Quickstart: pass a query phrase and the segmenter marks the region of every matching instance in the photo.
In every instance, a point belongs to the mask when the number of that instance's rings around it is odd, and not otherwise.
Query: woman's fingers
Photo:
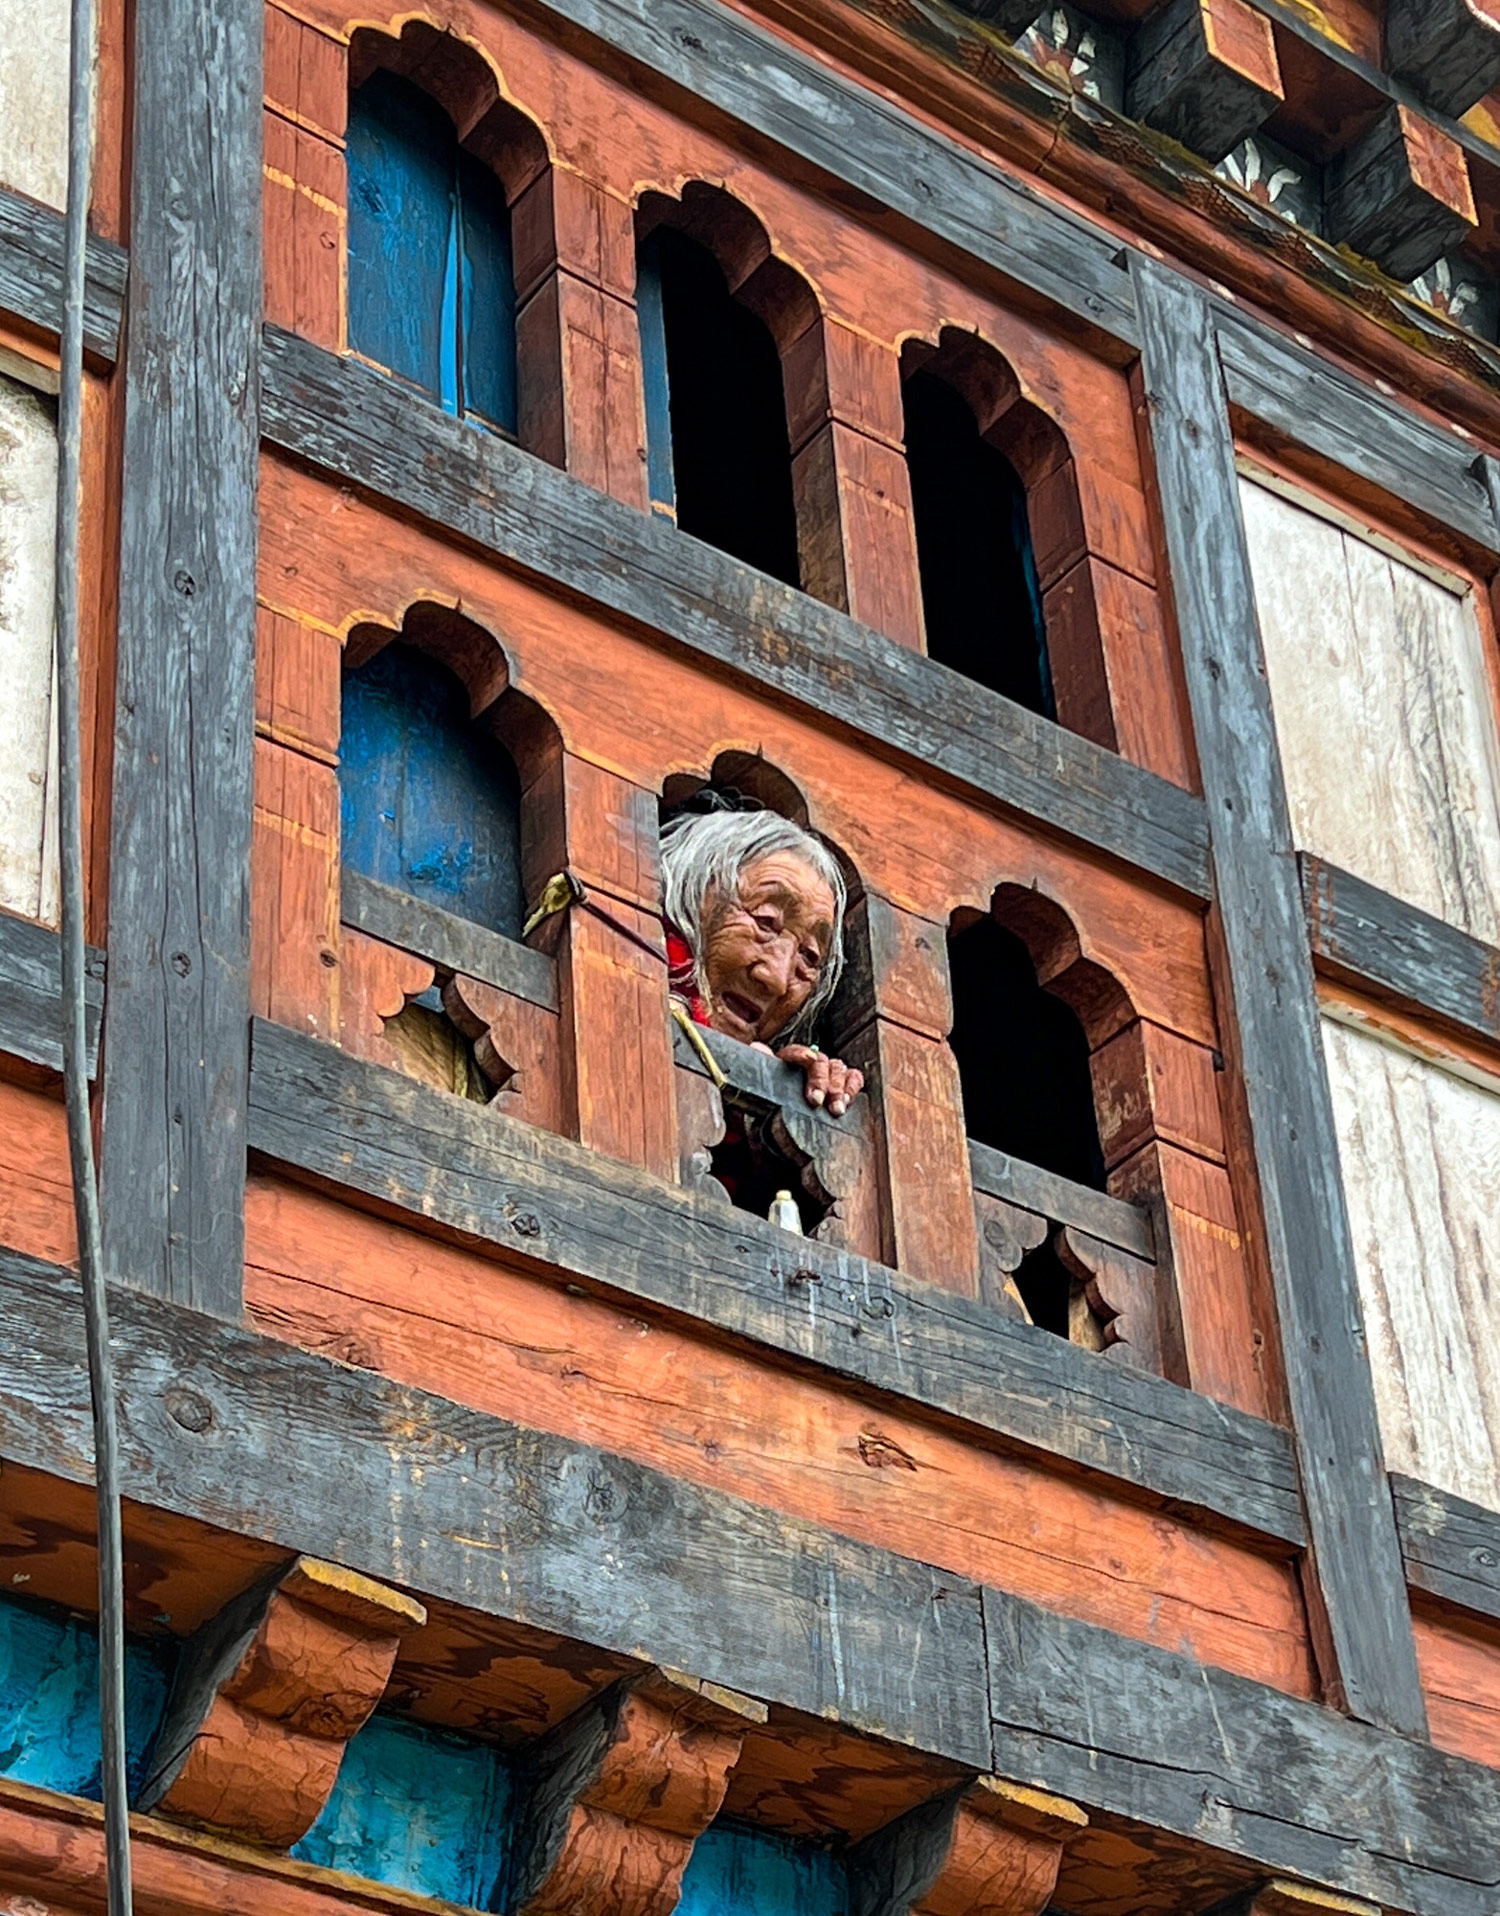
[[[826,1106],[832,1116],[841,1116],[864,1084],[863,1074],[808,1045],[793,1045],[782,1048],[777,1055],[785,1062],[805,1071],[805,1097],[812,1106]]]
[[[831,1060],[829,1090],[827,1108],[832,1116],[841,1116],[863,1087],[864,1077],[859,1070],[848,1067],[838,1060]]]

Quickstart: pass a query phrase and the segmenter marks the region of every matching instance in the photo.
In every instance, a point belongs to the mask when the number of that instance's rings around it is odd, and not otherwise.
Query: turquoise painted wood
[[[342,859],[346,867],[518,940],[523,921],[519,779],[507,752],[470,722],[468,697],[457,678],[435,659],[397,640],[343,678],[340,765]]]
[[[639,248],[637,270],[637,306],[645,405],[648,487],[653,513],[676,520],[676,496],[671,434],[670,402],[664,300],[659,236],[653,235]]]
[[[509,213],[500,181],[459,146],[452,122],[435,100],[401,77],[379,68],[351,98],[348,128],[348,333],[354,349],[431,393],[451,414],[474,417],[513,434],[517,424],[515,298]]]
[[[44,1788],[96,1800],[101,1799],[98,1635],[92,1625],[64,1613],[0,1596],[0,1774]],[[127,1741],[130,1797],[139,1791],[166,1706],[176,1652],[175,1643],[134,1641],[127,1645]]]
[[[685,1874],[676,1916],[848,1916],[847,1874],[842,1860],[830,1851],[731,1823],[713,1824],[698,1840]]]
[[[349,1743],[331,1799],[314,1827],[290,1853],[302,1860],[353,1873],[396,1887],[487,1910],[495,1907],[507,1860],[512,1788],[509,1769],[498,1750],[474,1740],[376,1713]]]

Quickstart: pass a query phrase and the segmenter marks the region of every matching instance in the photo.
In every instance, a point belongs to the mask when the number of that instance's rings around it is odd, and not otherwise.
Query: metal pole
[[[82,838],[82,773],[78,628],[82,372],[88,214],[91,193],[94,22],[92,0],[71,0],[65,272],[60,355],[54,635],[58,713],[62,962],[62,1025],[66,1116],[84,1306],[94,1428],[97,1495],[102,1786],[106,1841],[109,1916],[130,1916],[132,1905],[125,1733],[123,1563],[117,1426],[87,1070],[85,1008],[85,892]]]

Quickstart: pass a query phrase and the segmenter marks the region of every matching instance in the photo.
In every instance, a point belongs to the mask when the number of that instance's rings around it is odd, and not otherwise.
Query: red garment
[[[693,1022],[706,1027],[711,1023],[708,1008],[698,989],[696,969],[692,952],[687,940],[675,927],[664,924],[670,993],[685,1005]]]

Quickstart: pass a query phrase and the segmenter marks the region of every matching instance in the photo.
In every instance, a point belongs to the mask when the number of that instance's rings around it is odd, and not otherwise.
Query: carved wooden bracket
[[[989,1194],[975,1191],[975,1206],[980,1248],[980,1299],[1003,1314],[1023,1322],[1031,1322],[1030,1316],[1013,1276],[1029,1252],[1042,1246],[1051,1228],[1049,1218]]]
[[[697,1838],[717,1814],[748,1728],[766,1720],[766,1706],[693,1678],[654,1669],[610,1689],[542,1739],[533,1756],[530,1783],[516,1837],[513,1889],[508,1903],[515,1916],[568,1916],[585,1909],[593,1916],[668,1916],[677,1904],[683,1874]]]
[[[454,974],[443,984],[441,996],[445,1012],[460,1034],[473,1045],[474,1061],[488,1083],[498,1090],[508,1087],[515,1075],[516,1066],[504,1054],[503,1024],[514,1002],[510,995],[487,983],[461,974]]]
[[[680,1180],[701,1195],[728,1197],[713,1174],[713,1150],[725,1139],[725,1097],[742,1107],[744,1123],[759,1126],[766,1145],[785,1166],[785,1187],[809,1200],[804,1209],[821,1219],[811,1234],[822,1242],[855,1248],[860,1235],[855,1213],[870,1188],[874,1162],[867,1103],[857,1102],[845,1120],[834,1120],[805,1102],[800,1072],[708,1029],[699,1034],[728,1081],[722,1092],[711,1082],[693,1044],[679,1030],[674,1033]]]
[[[852,1916],[1041,1916],[1055,1887],[1064,1845],[1088,1824],[1087,1815],[1070,1801],[990,1776],[917,1807],[849,1851]]]
[[[1075,1303],[1090,1314],[1097,1328],[1098,1346],[1108,1356],[1137,1368],[1160,1374],[1162,1356],[1158,1314],[1158,1285],[1156,1265],[1069,1225],[1060,1229],[1055,1243],[1058,1255],[1075,1280]],[[1093,1339],[1078,1332],[1070,1314],[1071,1341],[1089,1343]]]
[[[186,1643],[140,1808],[276,1847],[289,1847],[306,1833],[329,1800],[346,1745],[384,1694],[401,1636],[427,1620],[421,1603],[340,1566],[305,1557],[234,1599]]]

